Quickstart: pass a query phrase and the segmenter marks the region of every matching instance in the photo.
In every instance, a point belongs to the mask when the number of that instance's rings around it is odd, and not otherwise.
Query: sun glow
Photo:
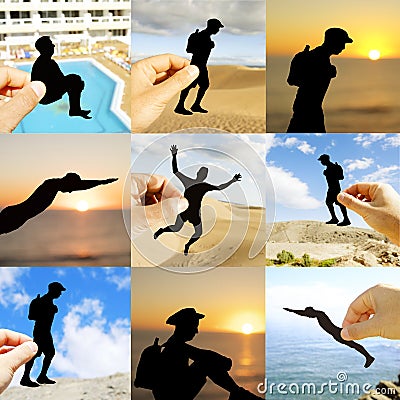
[[[370,60],[378,60],[380,58],[381,54],[379,50],[373,49],[374,50],[370,50],[368,56]]]
[[[80,200],[76,205],[76,209],[81,212],[84,212],[88,210],[89,209],[89,205],[87,201],[83,200]]]
[[[254,328],[252,324],[248,323],[244,323],[246,324],[243,324],[241,330],[242,328],[242,333],[248,335],[254,332]]]

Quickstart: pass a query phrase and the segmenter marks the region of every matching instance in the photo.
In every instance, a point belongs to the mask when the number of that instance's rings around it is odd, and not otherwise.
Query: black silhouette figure
[[[341,192],[340,180],[344,180],[343,169],[337,162],[333,164],[330,160],[330,156],[326,154],[322,154],[318,159],[326,168],[323,173],[325,175],[328,186],[327,194],[326,199],[326,204],[331,215],[331,220],[327,221],[326,224],[337,224],[337,226],[347,226],[351,224],[347,214],[347,210],[345,206],[339,203],[337,199],[337,195]],[[343,221],[339,223],[334,210],[334,204],[338,205],[343,215]]]
[[[216,384],[230,393],[229,400],[253,400],[262,399],[236,384],[229,372],[232,366],[232,360],[216,352],[195,347],[186,343],[192,340],[198,332],[199,320],[205,318],[204,314],[197,313],[194,308],[183,308],[168,318],[166,323],[175,326],[174,334],[163,344],[159,346],[157,337],[154,344],[143,351],[136,373],[135,386],[152,390],[155,400],[194,400],[209,378]]]
[[[198,78],[194,82],[181,92],[179,101],[174,111],[179,114],[186,115],[191,115],[195,112],[203,113],[207,113],[208,111],[201,107],[201,102],[210,84],[208,73],[207,64],[211,51],[215,47],[215,43],[211,39],[211,35],[214,35],[218,33],[220,29],[224,27],[222,23],[217,19],[209,19],[207,22],[207,27],[201,31],[198,29],[190,35],[187,46],[186,51],[193,54],[191,61],[191,65],[196,65],[200,71]],[[189,112],[185,107],[185,101],[191,89],[196,87],[198,85],[199,87],[196,99]]]
[[[90,189],[102,185],[106,185],[119,179],[117,178],[112,178],[101,180],[82,180],[78,174],[74,173],[67,173],[63,178],[53,178],[45,180],[26,200],[21,203],[4,208],[0,213],[0,234],[9,233],[19,228],[30,219],[41,213],[51,205],[55,198],[58,192],[70,192]]]
[[[338,342],[354,349],[363,355],[366,359],[364,366],[366,369],[372,364],[375,359],[373,356],[371,356],[363,346],[353,341],[347,341],[343,339],[340,334],[342,329],[333,324],[327,315],[322,311],[316,310],[311,307],[307,307],[303,310],[295,310],[288,308],[284,308],[284,310],[295,313],[301,316],[304,316],[310,318],[317,318],[317,320],[322,329],[328,333]]]
[[[82,92],[84,88],[85,84],[79,75],[75,74],[64,75],[55,60],[51,58],[54,53],[54,45],[49,36],[41,36],[35,43],[35,47],[41,54],[34,63],[32,69],[31,77],[32,81],[36,80],[44,83],[46,87],[46,93],[39,103],[45,105],[50,104],[61,99],[64,94],[68,93],[70,107],[69,110],[69,116],[79,116],[85,119],[92,119],[89,114],[92,110],[82,110],[80,102]]]
[[[172,145],[170,149],[172,156],[172,165],[173,173],[178,177],[185,187],[184,197],[188,200],[189,204],[188,208],[180,214],[178,216],[174,224],[158,230],[154,235],[154,239],[157,239],[162,233],[169,232],[178,232],[183,226],[186,221],[190,222],[194,227],[195,232],[186,244],[184,248],[184,254],[188,255],[189,247],[201,237],[202,233],[201,208],[202,199],[207,192],[215,190],[223,190],[230,186],[233,183],[241,180],[241,174],[235,174],[231,180],[218,186],[215,186],[204,182],[208,173],[208,168],[202,167],[198,170],[196,178],[194,179],[188,177],[178,170],[177,161],[177,154],[178,150],[176,145]]]
[[[308,44],[302,52],[296,54],[291,63],[289,75],[287,81],[289,85],[298,87],[298,89],[293,106],[293,115],[288,128],[286,132],[301,133],[319,133],[326,132],[322,104],[332,78],[335,78],[337,74],[336,67],[330,63],[330,57],[341,53],[345,48],[346,43],[352,43],[353,41],[348,35],[346,31],[340,28],[329,28],[325,33],[325,38],[323,44],[311,50]]]
[[[30,303],[28,319],[35,321],[33,332],[33,340],[38,346],[38,352],[30,361],[26,363],[24,373],[21,379],[20,384],[24,386],[33,387],[37,387],[41,384],[54,384],[57,383],[46,376],[55,352],[51,329],[55,315],[58,311],[58,307],[53,303],[53,300],[59,298],[66,289],[60,282],[53,282],[48,285],[48,292],[40,298],[39,293],[36,298]],[[30,373],[36,358],[41,356],[44,353],[44,358],[41,371],[35,383],[30,378]]]

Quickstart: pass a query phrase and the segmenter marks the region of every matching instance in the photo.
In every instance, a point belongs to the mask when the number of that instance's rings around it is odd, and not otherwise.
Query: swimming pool
[[[69,117],[68,113],[69,107],[68,94],[64,95],[62,99],[49,105],[39,105],[29,114],[24,118],[14,131],[14,133],[130,133],[129,118],[119,108],[123,91],[123,81],[115,76],[108,76],[113,74],[100,64],[93,60],[86,59],[78,61],[57,61],[62,71],[66,75],[72,73],[80,75],[85,83],[85,88],[82,93],[81,100],[82,109],[90,109],[92,118],[88,120],[78,117]],[[31,73],[32,63],[16,65],[21,69]]]

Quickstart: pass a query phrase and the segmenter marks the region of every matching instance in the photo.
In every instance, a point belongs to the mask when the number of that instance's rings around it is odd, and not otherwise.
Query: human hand
[[[240,173],[239,174],[235,174],[233,179],[235,180],[233,181],[240,181],[242,177]]]
[[[29,336],[20,333],[5,329],[0,329],[0,395],[8,387],[16,371],[19,367],[27,362],[37,353],[38,349],[37,344],[33,342]]]
[[[160,116],[168,102],[178,93],[185,88],[197,78],[199,74],[199,68],[190,64],[189,60],[183,58],[172,54],[164,54],[137,61],[132,67],[132,97],[131,101],[132,119],[132,133],[138,133],[143,132]]]
[[[160,225],[165,220],[176,219],[177,215],[184,211],[188,206],[188,202],[176,187],[163,176],[133,173],[131,176],[131,194],[134,204],[131,210],[132,226],[131,230],[132,234],[132,238],[139,236],[148,229],[153,226]]]
[[[0,133],[11,133],[26,115],[33,110],[40,100],[45,95],[46,89],[45,85],[39,81],[30,82],[30,74],[24,71],[9,67],[0,67],[0,95],[5,96],[3,101],[0,101]]]
[[[398,311],[400,303],[400,289],[389,285],[379,284],[367,290],[355,299],[351,304],[343,321],[341,335],[344,340],[357,340],[369,337],[381,336],[381,337],[395,340],[400,339],[400,315]]]
[[[351,186],[338,194],[337,198],[340,203],[359,214],[369,226],[388,237],[395,244],[400,245],[400,196],[390,185],[378,183],[358,183]]]
[[[176,155],[178,151],[178,149],[176,145],[172,145],[170,149],[170,150],[172,154],[172,155]]]

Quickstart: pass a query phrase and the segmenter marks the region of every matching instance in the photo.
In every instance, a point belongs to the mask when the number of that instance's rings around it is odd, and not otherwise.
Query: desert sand
[[[274,224],[266,248],[266,255],[268,259],[275,259],[277,254],[283,250],[289,251],[296,257],[300,257],[305,253],[309,254],[311,258],[318,260],[335,259],[335,266],[400,266],[400,248],[387,241],[384,236],[372,230],[349,226],[345,227],[338,227],[335,225],[328,225],[322,222],[314,221],[292,221],[288,222],[278,222]]]
[[[54,378],[58,382],[54,385],[42,385],[37,388],[30,388],[18,386],[8,388],[1,396],[2,400],[131,400],[131,390],[130,373],[124,374],[117,374],[105,377],[90,379],[66,378]]]
[[[169,103],[160,117],[150,126],[146,132],[151,133],[158,133],[173,132],[187,128],[204,127],[213,128],[236,133],[262,133],[266,131],[266,103],[265,68],[252,68],[241,66],[209,66],[209,72],[210,86],[201,105],[210,112],[206,114],[196,113],[190,116],[185,116],[174,113],[174,109],[178,102],[179,95],[175,96]],[[185,104],[187,110],[193,104],[198,88],[191,90]]]
[[[183,254],[184,246],[194,232],[193,226],[187,222],[179,233],[164,233],[156,241],[152,235],[157,229],[175,221],[168,221],[153,227],[134,240],[132,247],[132,266],[138,267],[149,266],[174,267],[198,267],[200,271],[203,267],[226,266],[265,266],[265,243],[266,239],[265,226],[265,209],[261,207],[251,207],[222,202],[206,196],[203,201],[202,208],[203,234],[199,240],[190,247],[188,257]]]

